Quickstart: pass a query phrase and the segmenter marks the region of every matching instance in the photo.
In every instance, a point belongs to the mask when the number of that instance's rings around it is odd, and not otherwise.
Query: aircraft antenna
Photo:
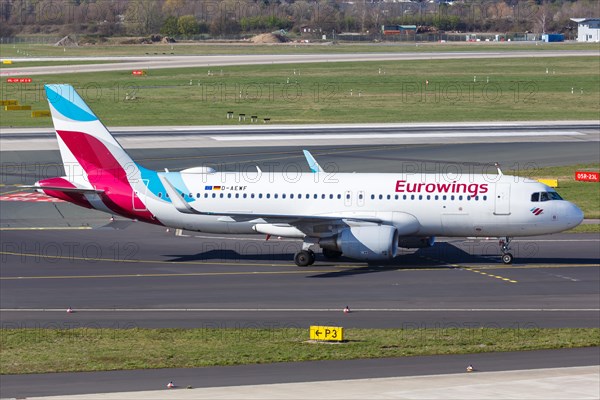
[[[499,176],[503,176],[503,174],[500,167],[500,164],[496,162],[495,164],[494,164],[497,169],[498,173]]]

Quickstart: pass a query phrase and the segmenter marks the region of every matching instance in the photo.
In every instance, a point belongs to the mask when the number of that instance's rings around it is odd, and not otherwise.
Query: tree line
[[[278,30],[282,30],[301,33],[309,26],[311,32],[326,33],[356,32],[374,34],[381,31],[382,25],[415,25],[431,30],[458,32],[564,32],[575,27],[570,18],[600,17],[599,6],[596,0],[516,0],[490,1],[482,0],[445,2],[447,0],[402,2],[367,0],[343,1],[309,0],[223,0],[1,0],[0,5],[0,38],[23,34],[86,34],[102,36],[135,36],[159,33],[180,38],[188,38],[200,34],[216,36],[250,34]]]

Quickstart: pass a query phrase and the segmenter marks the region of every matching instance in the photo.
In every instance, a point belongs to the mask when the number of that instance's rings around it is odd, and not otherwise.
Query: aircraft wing
[[[244,222],[255,221],[256,223],[277,224],[287,224],[294,227],[308,235],[328,235],[342,227],[355,224],[373,223],[378,224],[384,222],[380,219],[372,216],[356,214],[348,215],[313,215],[291,214],[256,213],[249,211],[241,211],[231,210],[215,212],[216,211],[204,211],[193,207],[184,200],[166,176],[159,176],[169,196],[174,207],[180,212],[186,214],[191,214],[223,217],[223,221],[236,222]]]

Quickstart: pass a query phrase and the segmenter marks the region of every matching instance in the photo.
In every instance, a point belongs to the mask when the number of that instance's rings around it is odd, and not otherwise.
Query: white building
[[[577,42],[600,42],[600,18],[572,18],[570,19],[578,24],[578,31]]]

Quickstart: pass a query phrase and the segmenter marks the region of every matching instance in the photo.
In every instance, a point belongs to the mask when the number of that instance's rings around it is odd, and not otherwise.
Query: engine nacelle
[[[333,238],[327,239],[322,239],[319,243],[322,248],[341,252],[347,257],[362,260],[386,260],[394,258],[397,254],[398,244],[398,233],[395,227],[387,225],[381,225],[379,226],[359,226],[349,227],[343,230]]]
[[[185,174],[212,174],[217,173],[215,169],[211,167],[191,167],[193,168],[188,168],[180,171],[180,173]]]
[[[406,236],[404,237],[400,237],[398,241],[398,246],[404,248],[425,248],[432,247],[435,242],[435,236],[420,237],[416,236]]]

